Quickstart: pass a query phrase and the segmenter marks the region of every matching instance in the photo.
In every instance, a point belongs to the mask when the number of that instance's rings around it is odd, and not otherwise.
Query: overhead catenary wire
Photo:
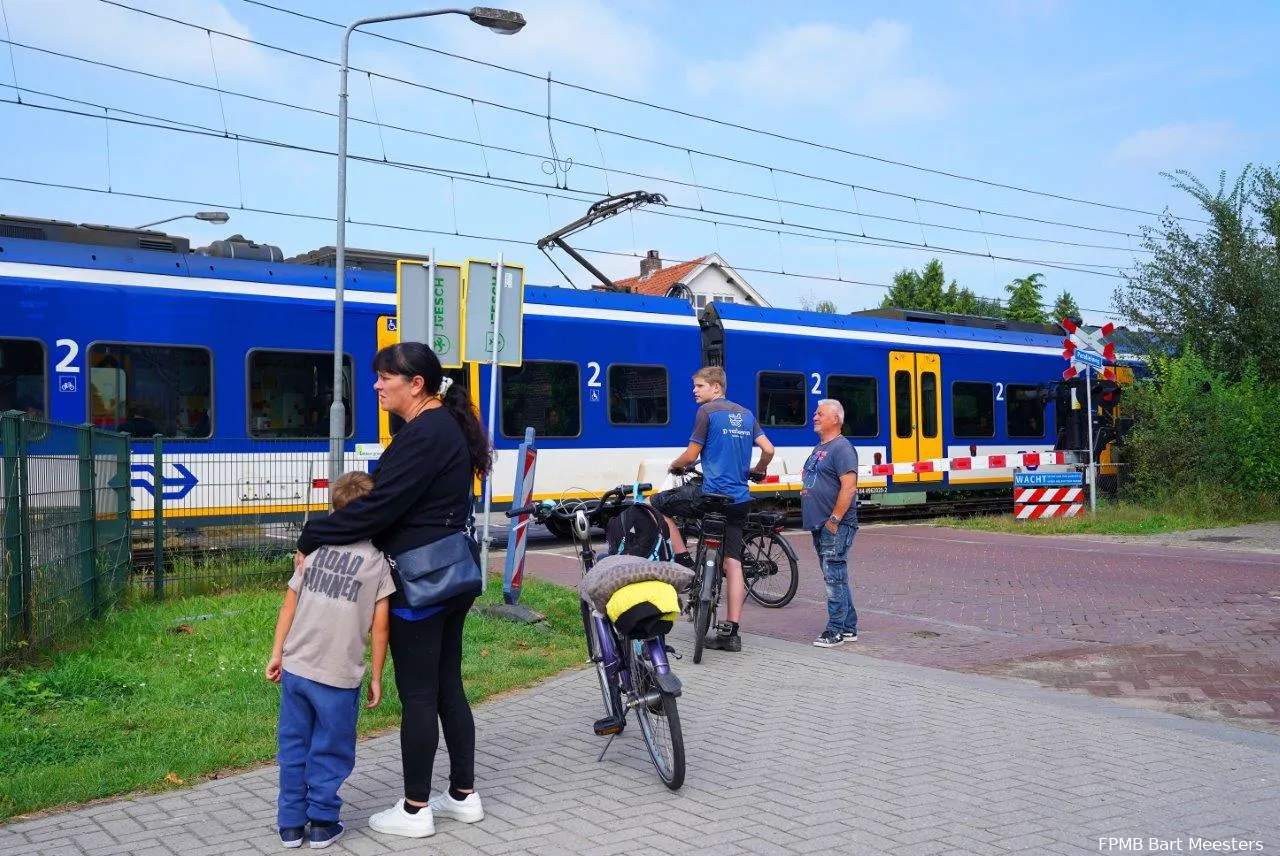
[[[336,222],[333,216],[249,206],[239,207],[216,201],[140,193],[11,176],[0,174],[0,181],[77,192],[113,196],[197,207],[228,208],[254,214],[329,223]],[[409,225],[354,219],[348,219],[348,223],[358,226],[415,234],[458,237],[463,239],[505,243],[511,245],[536,247],[536,242],[518,238],[462,232],[456,226],[453,232]],[[807,273],[787,273],[777,270],[739,265],[734,265],[736,270],[802,280],[861,286],[889,290],[894,284]],[[626,253],[617,251],[579,247],[580,252],[601,256],[640,259],[638,252]],[[1081,307],[1082,311],[1110,314],[1111,310]],[[1004,302],[997,298],[980,298],[1002,306]],[[1042,303],[1042,307],[1051,308],[1051,303]]]
[[[680,143],[672,143],[627,132],[555,117],[556,122],[588,131],[597,131],[624,139],[665,148],[678,152],[689,152],[710,158],[763,170],[773,169],[782,174],[841,187],[855,183],[843,178],[838,179],[790,169],[782,166],[759,163],[730,155],[699,150]],[[917,196],[865,185],[857,185],[864,190],[909,201],[913,199],[930,204],[974,213],[982,211],[990,215],[1067,228],[1121,235],[1132,235],[1124,231],[1034,217]],[[400,77],[370,72],[386,80],[437,94],[474,101],[479,104],[541,120],[546,119],[545,114],[528,109],[485,99],[476,99],[464,94]],[[335,61],[246,36],[218,30],[212,31],[224,37],[291,56],[333,66],[338,65]],[[199,31],[208,30],[207,26],[186,21],[156,12],[131,6],[118,0],[98,0],[102,3]],[[1118,210],[1127,210],[1151,217],[1161,217],[1159,213],[1095,203]],[[416,44],[404,42],[407,46],[422,48]],[[334,24],[323,19],[315,19],[321,23]],[[1067,197],[1055,197],[1061,200],[1074,201]],[[537,75],[527,75],[540,80],[544,79]],[[352,70],[367,71],[352,66]],[[361,31],[365,35],[378,35]],[[505,67],[493,66],[505,71]]]
[[[831,152],[957,180],[971,182],[991,187],[1073,203],[1160,218],[1162,213],[1132,207],[1069,196],[961,174],[865,153],[696,113],[553,78],[548,75],[546,79],[566,88],[696,120]],[[368,31],[364,35],[443,56],[513,74],[538,79],[542,77],[523,70],[455,53],[375,32]],[[242,0],[247,4],[338,28],[345,27],[341,23],[258,0]],[[1175,217],[1179,220],[1203,224],[1209,221],[1187,217]],[[111,0],[103,1],[129,8]]]
[[[911,248],[927,250],[932,253],[987,258],[986,253],[936,245],[928,245],[885,237],[870,238],[837,229],[793,223],[793,229],[780,230],[775,227],[775,221],[736,213],[669,204],[666,208],[703,213],[745,221],[736,223],[661,210],[649,210],[643,213],[755,231],[782,234],[795,237],[827,239],[838,235],[848,243],[889,248]],[[227,139],[228,134],[214,128],[109,106],[24,87],[26,92],[117,113],[110,121],[167,131]],[[475,173],[413,163],[348,154],[349,159],[370,164],[433,174],[443,177],[515,191],[541,194],[549,191],[545,185],[516,178],[484,176]],[[998,260],[1119,279],[1122,275],[1089,268],[1120,269],[1116,266],[1002,255],[989,256]],[[229,138],[241,142],[333,157],[337,154],[330,150],[264,138],[233,134]],[[0,99],[0,104],[96,118],[98,114],[41,104]],[[596,201],[600,194],[583,190],[562,190],[558,197],[578,202]],[[807,232],[796,232],[794,228],[804,228]]]
[[[886,222],[924,227],[966,234],[975,234],[1037,243],[1120,252],[1132,255],[1132,246],[1118,246],[991,231],[966,227],[888,216],[861,211],[858,206],[850,209],[789,199],[777,195],[776,177],[772,179],[775,192],[773,196],[701,184],[696,181],[687,182],[671,177],[662,177],[582,162],[577,165],[606,174],[606,195],[609,195],[607,177],[608,172],[690,188],[700,197],[702,189],[746,199],[775,202],[780,210],[779,223],[786,223],[781,214],[782,205],[829,213],[849,215]],[[9,42],[10,46],[34,52],[217,94],[221,98],[224,94],[275,107],[333,118],[338,114],[328,110],[301,105],[137,69],[17,42]],[[483,139],[471,140],[406,126],[383,122],[377,114],[375,102],[375,117],[373,121],[353,116],[348,121],[359,124],[376,125],[380,139],[384,128],[437,140],[476,147],[483,153],[487,149],[546,162],[545,154],[485,143]],[[1129,242],[1135,235],[1123,231],[1080,226],[1071,227],[1122,236]],[[478,135],[480,131],[479,120],[475,113],[475,99],[470,99]],[[383,76],[365,70],[372,94],[372,78]],[[1019,218],[1050,225],[1064,225],[1049,221]],[[977,213],[981,225],[983,212],[979,209],[964,209]],[[558,176],[558,170],[548,171],[544,165],[543,172]],[[857,186],[851,186],[857,203]],[[692,171],[692,153],[686,152],[689,156]],[[913,197],[919,214],[918,200]],[[1136,252],[1151,252],[1139,248]],[[558,179],[555,186],[562,187]],[[385,159],[385,140],[383,146]]]

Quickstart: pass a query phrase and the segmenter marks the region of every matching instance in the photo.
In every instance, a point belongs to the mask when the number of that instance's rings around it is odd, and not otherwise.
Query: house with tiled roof
[[[743,303],[750,305],[769,306],[767,301],[717,254],[713,253],[688,261],[666,264],[657,250],[649,250],[640,263],[640,275],[615,282],[616,287],[638,294],[658,296],[672,295],[675,288],[675,296],[687,296],[698,309],[712,301]],[[683,286],[688,290],[686,294],[676,286]]]

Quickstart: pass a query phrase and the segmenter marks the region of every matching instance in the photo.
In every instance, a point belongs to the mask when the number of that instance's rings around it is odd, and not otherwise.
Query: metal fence
[[[134,587],[158,597],[223,592],[261,585],[282,585],[292,571],[291,559],[300,530],[313,515],[327,513],[328,444],[325,440],[221,440],[216,451],[193,451],[201,447],[184,440],[155,438],[148,455],[136,454],[133,464]],[[346,469],[367,469],[368,463],[349,455]]]
[[[130,566],[130,447],[126,436],[85,426],[71,426],[28,419],[18,411],[0,414],[0,568],[3,578],[0,588],[0,661],[37,650],[82,622],[96,617],[119,599],[127,586]]]

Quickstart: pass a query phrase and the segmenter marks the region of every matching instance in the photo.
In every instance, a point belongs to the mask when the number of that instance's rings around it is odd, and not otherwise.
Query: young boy
[[[278,740],[279,789],[278,820],[280,839],[285,848],[299,848],[305,836],[311,848],[326,848],[342,835],[345,827],[339,821],[341,798],[336,793],[354,768],[359,692],[365,669],[366,639],[372,638],[372,671],[367,709],[381,704],[381,681],[388,643],[389,623],[388,598],[395,590],[386,557],[367,540],[343,546],[323,547],[310,554],[290,580],[276,626],[273,650],[264,674],[269,681],[282,684]],[[341,508],[372,490],[374,480],[365,472],[347,472],[332,485],[334,508]]]

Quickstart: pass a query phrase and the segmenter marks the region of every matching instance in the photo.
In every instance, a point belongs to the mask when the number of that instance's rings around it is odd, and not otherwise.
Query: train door
[[[943,458],[943,441],[941,429],[940,356],[935,354],[893,351],[889,353],[891,444],[891,460],[896,463]],[[942,473],[925,473],[894,476],[895,483],[942,481]]]

